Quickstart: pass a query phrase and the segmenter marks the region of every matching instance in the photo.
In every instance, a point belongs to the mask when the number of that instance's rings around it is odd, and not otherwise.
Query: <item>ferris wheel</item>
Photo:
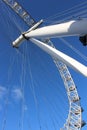
[[[82,119],[82,115],[83,109],[80,104],[80,98],[78,94],[76,86],[70,73],[67,66],[68,66],[79,72],[85,76],[87,77],[87,67],[82,64],[76,60],[65,54],[56,49],[54,45],[51,41],[50,38],[52,37],[71,36],[80,36],[80,41],[83,42],[83,45],[87,45],[86,38],[87,40],[87,30],[85,27],[86,25],[87,27],[87,19],[76,20],[72,20],[64,23],[64,22],[60,24],[52,25],[44,27],[41,26],[43,24],[43,20],[41,20],[38,22],[35,21],[32,17],[17,1],[13,0],[1,0],[8,6],[17,14],[18,14],[21,19],[29,26],[29,30],[22,33],[12,44],[12,45],[14,48],[18,48],[23,41],[28,40],[29,40],[35,44],[51,56],[59,72],[64,83],[69,103],[69,111],[68,116],[64,125],[62,129],[61,127],[60,130],[81,130],[81,129],[85,124],[85,123]],[[60,29],[63,28],[63,30]],[[84,25],[85,23],[85,26]],[[40,29],[39,27],[40,26]],[[39,39],[41,40],[38,40]]]

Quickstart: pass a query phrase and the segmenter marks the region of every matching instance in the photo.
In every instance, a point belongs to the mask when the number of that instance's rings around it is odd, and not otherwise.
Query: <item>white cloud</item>
[[[11,94],[10,92],[11,96],[10,94],[11,98],[10,100],[9,98],[9,104],[10,104],[15,101],[17,103],[19,103],[22,99],[23,101],[24,96],[23,98],[23,93],[19,87],[18,89],[17,85],[11,92],[10,90]],[[7,88],[6,88],[2,86],[0,86],[0,110],[1,112],[3,108],[3,104],[6,102],[4,102],[7,95]],[[28,110],[28,109],[26,104],[25,103],[23,107],[25,108],[23,108],[25,112],[26,111]],[[13,101],[12,99],[13,97]]]
[[[15,88],[12,92],[13,98],[18,101],[22,99],[23,99],[23,94],[20,88]]]
[[[23,100],[24,96],[22,90],[19,88],[14,88],[12,91],[12,96],[15,102],[18,103],[19,103],[20,100]],[[23,104],[23,107],[24,111],[27,111],[28,109],[27,105],[25,104]]]

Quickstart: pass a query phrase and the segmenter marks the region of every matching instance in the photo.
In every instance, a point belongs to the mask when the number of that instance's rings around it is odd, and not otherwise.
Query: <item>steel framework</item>
[[[82,117],[81,115],[83,111],[83,110],[80,105],[80,98],[77,91],[75,84],[69,71],[66,65],[62,62],[57,60],[53,57],[53,60],[57,67],[60,73],[62,79],[64,83],[68,98],[70,107],[69,108],[69,112],[68,117],[65,124],[64,123],[64,128],[59,129],[62,130],[80,130],[81,128],[82,127],[83,127],[85,123],[86,122],[82,121]],[[54,46],[51,41],[49,42],[52,47],[54,47]]]
[[[70,105],[69,109],[68,118],[67,117],[66,122],[63,127],[64,128],[59,129],[62,130],[81,130],[81,129],[85,124],[84,120],[83,122],[82,119],[82,115],[81,115],[83,111],[83,110],[80,104],[80,98],[77,91],[75,84],[71,75],[66,65],[62,62],[58,60],[53,57],[52,57],[54,62],[60,73],[62,79],[64,83],[68,98],[69,102],[69,107]],[[29,27],[33,27],[36,23],[36,22],[26,10],[25,12],[25,10],[19,3],[14,0],[1,0],[6,4],[17,14],[18,14]],[[51,41],[49,40],[51,39],[45,39],[41,40],[44,41],[47,45],[48,43],[51,47],[55,48],[55,47]]]

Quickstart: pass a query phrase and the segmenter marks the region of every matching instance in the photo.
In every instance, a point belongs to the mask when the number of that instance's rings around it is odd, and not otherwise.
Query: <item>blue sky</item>
[[[11,10],[8,10],[6,6],[2,4],[0,0],[0,114],[0,130],[57,130],[63,126],[67,117],[68,111],[68,101],[65,89],[61,78],[50,56],[46,54],[36,46],[30,42],[26,42],[18,49],[12,48],[11,43],[18,35],[19,37],[20,32],[24,31],[28,28],[18,16],[14,14]],[[63,0],[59,1],[60,0],[45,0],[43,1],[39,0],[33,1],[21,0],[17,0],[32,16],[37,22],[41,19],[44,19],[44,25],[51,23],[53,21],[46,21],[47,18],[53,15],[68,9],[86,0],[66,0],[68,1]],[[78,39],[78,37],[68,37],[64,39],[80,52],[80,56],[67,46],[63,42],[57,38],[52,40],[55,46],[60,50],[73,57],[87,66],[87,47],[82,46],[82,45]],[[87,78],[86,78],[80,74],[69,68],[69,69],[77,87],[78,92],[81,99],[81,105],[84,109],[83,116],[83,120],[87,121],[87,84]],[[83,130],[87,129],[86,125]],[[60,19],[56,19],[59,21]]]

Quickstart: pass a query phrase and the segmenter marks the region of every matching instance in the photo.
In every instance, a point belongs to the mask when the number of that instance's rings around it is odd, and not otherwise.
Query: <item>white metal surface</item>
[[[30,42],[31,41],[41,48],[43,50],[48,53],[48,54],[52,56],[56,59],[61,61],[67,65],[68,66],[79,72],[85,76],[87,76],[87,67],[82,64],[69,56],[65,54],[54,48],[53,48],[50,46],[44,43],[43,42],[33,38],[30,38]]]
[[[14,47],[18,47],[24,40],[25,42],[25,37],[24,39],[23,35],[20,35],[16,40],[12,42],[12,46]]]
[[[87,27],[86,29],[87,25],[87,19],[83,19],[79,20],[74,20],[67,22],[59,24],[47,26],[40,28],[37,29],[26,34],[25,36],[28,37],[41,38],[39,37],[50,38],[53,37],[51,38],[57,37],[72,36],[79,36],[87,34]]]
[[[34,38],[30,38],[30,42],[31,41],[34,43],[46,52],[57,59],[62,61],[63,62],[68,66],[79,72],[85,76],[87,77],[87,67],[74,59],[67,55],[59,51],[54,48],[50,47],[50,46],[45,44],[45,43]],[[26,39],[22,36],[24,35],[20,35],[19,38],[18,38],[12,43],[14,47],[18,47],[20,43],[24,41]],[[26,32],[25,34],[27,34]]]
[[[25,36],[26,34],[35,29],[42,24],[43,20],[38,21],[40,22],[35,23],[35,25],[34,25],[27,31],[21,34],[16,40],[12,42],[13,47],[19,47],[19,46],[26,38],[28,41],[29,38]]]

